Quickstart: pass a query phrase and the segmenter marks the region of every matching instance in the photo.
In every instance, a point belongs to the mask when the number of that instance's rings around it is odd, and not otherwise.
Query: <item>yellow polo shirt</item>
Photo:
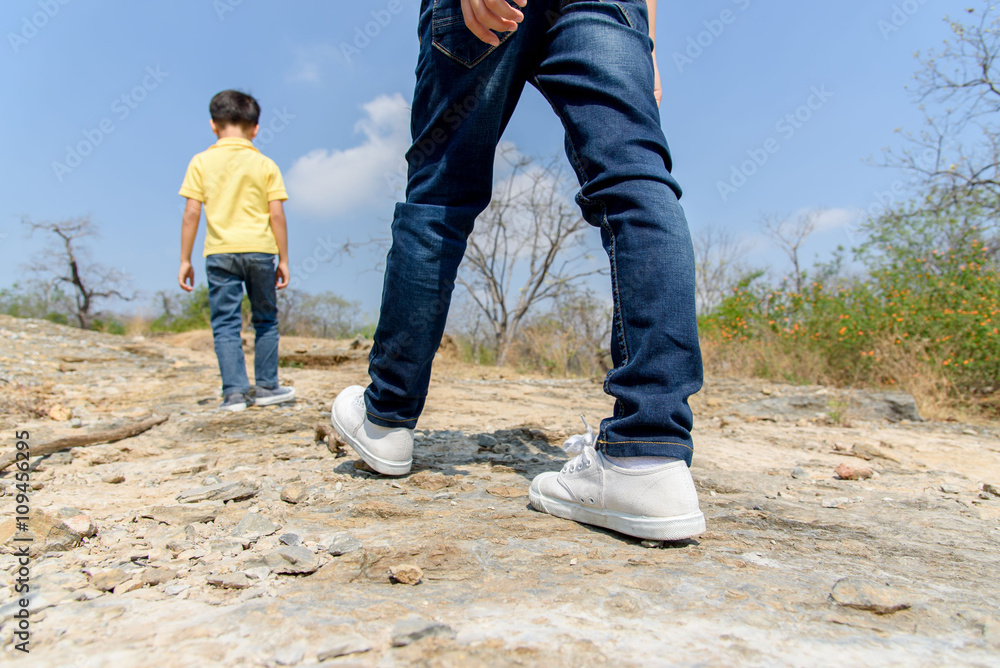
[[[202,202],[204,206],[207,226],[204,254],[259,252],[277,254],[278,247],[270,226],[269,202],[288,198],[280,171],[276,164],[257,150],[249,140],[236,137],[221,138],[209,149],[196,155],[190,162],[179,195]]]

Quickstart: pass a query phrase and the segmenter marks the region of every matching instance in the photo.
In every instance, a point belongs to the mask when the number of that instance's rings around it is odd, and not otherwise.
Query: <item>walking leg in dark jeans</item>
[[[490,202],[494,150],[527,81],[545,94],[565,126],[567,152],[583,186],[578,198],[587,221],[599,229],[610,260],[614,311],[612,352],[615,368],[608,374],[604,389],[616,398],[614,414],[602,423],[599,437],[577,444],[582,452],[558,474],[543,474],[532,484],[531,503],[540,510],[647,538],[685,538],[705,529],[690,474],[692,416],[686,400],[701,385],[701,365],[694,308],[693,253],[653,95],[653,69],[645,0],[559,2],[555,0],[529,2],[517,32],[503,34],[497,48],[481,42],[465,27],[460,0],[424,1],[420,19],[421,44],[412,117],[413,145],[407,155],[409,169],[406,202],[397,205],[392,228],[393,242],[387,261],[381,313],[370,360],[370,387],[346,389],[334,404],[334,424],[358,452],[378,460],[383,442],[401,465],[412,449],[411,431],[424,405],[433,357],[442,336],[456,274],[476,217]]]

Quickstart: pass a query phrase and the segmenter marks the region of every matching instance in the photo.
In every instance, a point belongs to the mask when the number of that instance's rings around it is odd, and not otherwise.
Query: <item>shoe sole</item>
[[[404,462],[386,460],[378,457],[368,451],[360,441],[350,434],[346,428],[338,421],[335,410],[331,407],[331,421],[333,426],[343,440],[374,470],[384,475],[395,476],[407,475],[412,469],[412,459]]]
[[[268,406],[283,403],[294,400],[296,395],[295,394],[294,388],[290,388],[291,392],[284,394],[269,397],[255,398],[254,404],[258,406]]]
[[[244,403],[225,406],[220,406],[219,410],[230,412],[239,412],[243,411],[247,409],[247,405],[248,404]]]
[[[706,531],[706,526],[703,513],[699,511],[687,515],[665,518],[639,516],[587,508],[576,504],[548,497],[532,488],[528,491],[530,503],[535,509],[561,518],[601,527],[634,537],[650,540],[676,541],[693,537]]]

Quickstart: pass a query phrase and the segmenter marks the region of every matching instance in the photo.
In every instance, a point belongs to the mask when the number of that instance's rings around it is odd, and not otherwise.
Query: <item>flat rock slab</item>
[[[274,523],[260,513],[247,512],[232,531],[231,535],[236,537],[247,536],[268,536],[276,532],[277,528]]]
[[[888,615],[911,607],[910,603],[906,601],[902,592],[883,584],[871,581],[846,578],[838,581],[834,586],[831,593],[832,600],[839,605],[846,607],[873,612],[879,615]]]
[[[162,523],[175,526],[184,526],[197,523],[214,522],[220,511],[219,507],[164,506],[154,506],[140,512],[140,517],[150,518]]]
[[[414,615],[405,618],[396,623],[392,630],[392,645],[396,647],[405,646],[424,638],[433,637],[442,637],[453,638],[457,635],[452,628],[445,624]]]
[[[237,501],[251,498],[257,495],[259,488],[255,485],[243,482],[235,482],[233,483],[220,483],[186,490],[177,495],[176,500],[180,503],[195,503],[208,500],[221,501]]]
[[[265,562],[272,571],[279,574],[309,574],[314,572],[320,567],[315,554],[306,548],[295,546],[285,546],[266,555]]]

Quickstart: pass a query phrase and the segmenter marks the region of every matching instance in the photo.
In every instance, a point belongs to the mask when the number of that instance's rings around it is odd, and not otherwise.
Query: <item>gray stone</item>
[[[140,517],[149,518],[165,524],[176,526],[184,526],[197,523],[214,522],[221,508],[211,506],[205,507],[177,506],[154,506],[140,512]]]
[[[265,565],[263,566],[259,566],[248,568],[243,571],[250,579],[257,580],[265,580],[270,573],[270,568]]]
[[[302,539],[298,534],[291,532],[281,534],[283,535],[279,536],[279,540],[282,544],[290,546],[298,546],[302,544]]]
[[[125,476],[119,472],[104,475],[101,479],[103,483],[110,484],[119,484],[125,482]]]
[[[361,549],[362,545],[361,541],[352,535],[345,533],[341,533],[325,538],[320,541],[320,546],[333,556],[339,556]]]
[[[800,466],[795,466],[791,472],[791,477],[795,479],[799,479],[808,478],[809,476],[808,472],[804,468]]]
[[[956,494],[954,495],[961,494],[962,488],[957,485],[945,483],[940,486],[940,491],[946,494]]]
[[[259,490],[258,486],[248,483],[240,482],[232,483],[217,483],[184,491],[177,495],[176,500],[181,503],[194,503],[207,500],[226,501],[244,500],[256,496]]]
[[[1000,497],[1000,485],[994,485],[990,483],[984,483],[982,487],[983,491],[996,497]]]
[[[842,508],[850,504],[850,499],[845,497],[836,497],[822,500],[821,505],[825,508]]]
[[[307,499],[309,495],[308,487],[302,483],[296,482],[288,485],[283,488],[280,493],[280,499],[288,503],[295,504],[300,503]]]
[[[449,626],[417,616],[411,615],[396,623],[392,631],[392,645],[396,647],[405,646],[424,638],[435,636],[454,638],[457,634]]]
[[[273,572],[281,574],[309,574],[315,572],[319,566],[316,556],[306,548],[286,546],[278,549],[266,555],[265,561]]]
[[[479,435],[477,439],[477,444],[481,447],[491,449],[499,445],[499,440],[495,436],[488,434],[483,433]]]
[[[259,513],[247,512],[230,534],[233,536],[267,536],[273,534],[278,528],[268,519]]]
[[[210,552],[217,552],[227,557],[233,557],[241,554],[244,550],[244,546],[241,540],[229,538],[210,540],[208,546]]]
[[[251,584],[249,578],[243,573],[233,573],[229,574],[213,574],[208,576],[207,581],[211,585],[225,589],[247,589]]]
[[[279,665],[295,665],[301,662],[304,656],[304,650],[300,647],[296,647],[286,647],[279,650],[274,654],[274,661]]]
[[[830,596],[833,601],[839,605],[862,610],[870,611],[880,615],[889,614],[911,607],[911,604],[902,599],[901,593],[886,585],[875,582],[849,578],[843,578],[835,583]]]
[[[185,583],[174,583],[166,586],[163,588],[164,593],[170,596],[176,596],[190,589],[190,585]]]
[[[373,645],[362,637],[352,635],[328,639],[324,644],[322,649],[317,652],[317,661],[322,662],[335,658],[352,654],[368,652],[373,649]]]
[[[176,573],[172,570],[168,568],[150,568],[142,572],[141,578],[143,583],[150,586],[156,586],[171,581],[177,577]]]
[[[27,525],[27,532],[18,529],[18,521],[14,517],[10,517],[0,524],[0,542],[5,552],[12,553],[27,544],[31,558],[50,552],[61,552],[74,549],[82,545],[82,536],[64,523],[61,519],[38,510],[32,510]],[[32,541],[18,542],[14,540],[15,536],[23,537],[30,533]]]
[[[112,569],[95,575],[91,577],[90,584],[95,588],[101,591],[111,591],[118,585],[130,579],[131,575],[119,569]]]

